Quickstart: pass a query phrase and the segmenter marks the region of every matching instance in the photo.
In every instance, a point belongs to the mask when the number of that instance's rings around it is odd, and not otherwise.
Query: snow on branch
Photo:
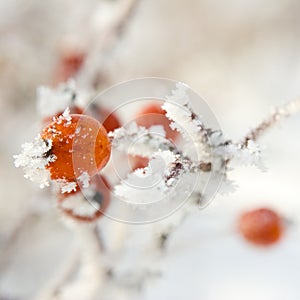
[[[176,151],[175,147],[169,140],[165,138],[165,132],[162,126],[152,126],[148,129],[144,127],[138,126],[135,122],[131,122],[126,128],[124,127],[119,128],[109,133],[109,136],[112,140],[112,144],[114,148],[120,151],[124,151],[129,154],[137,156],[141,156],[151,158],[154,152],[161,150],[165,150]]]
[[[296,99],[289,102],[275,109],[275,110],[269,117],[262,121],[259,125],[254,128],[247,134],[242,143],[246,147],[250,140],[255,141],[260,138],[262,134],[263,134],[269,129],[276,125],[277,123],[286,118],[299,112],[300,110],[300,98],[296,98]]]
[[[172,91],[170,95],[166,97],[167,101],[162,105],[162,109],[166,111],[166,116],[172,121],[170,125],[171,129],[179,131],[187,143],[191,143],[193,148],[197,148],[197,155],[199,160],[204,158],[209,155],[209,149],[210,147],[208,143],[208,135],[210,131],[204,125],[199,116],[196,115],[192,110],[189,97],[187,93],[188,88],[185,84],[181,83],[177,83],[176,88]]]

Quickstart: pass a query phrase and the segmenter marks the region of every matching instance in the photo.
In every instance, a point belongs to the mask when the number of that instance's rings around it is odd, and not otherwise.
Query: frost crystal
[[[72,119],[70,115],[70,110],[68,106],[64,111],[62,115],[67,122],[70,122]]]
[[[186,150],[194,149],[198,160],[203,159],[208,156],[209,150],[209,146],[207,143],[207,131],[199,117],[191,110],[190,106],[189,97],[187,93],[187,86],[181,83],[178,83],[175,90],[172,91],[171,96],[167,96],[167,101],[162,105],[162,109],[166,110],[166,115],[172,122],[169,126],[174,130],[176,130],[181,133],[181,134],[189,145]]]
[[[95,212],[99,211],[100,207],[100,204],[94,201],[85,199],[84,195],[82,193],[78,192],[73,195],[69,196],[60,204],[62,209],[71,210],[74,215],[79,216],[91,217],[94,216]]]
[[[58,124],[62,124],[60,123],[64,122],[64,126],[66,126],[66,127],[71,124],[72,117],[70,115],[70,111],[69,107],[67,107],[62,114],[57,117],[54,117],[53,120]]]
[[[109,133],[109,137],[113,139],[113,146],[114,148],[132,155],[137,155],[145,157],[152,157],[153,153],[159,150],[173,150],[173,146],[170,141],[165,138],[165,132],[162,126],[153,126],[148,129],[144,127],[138,126],[135,122],[131,122],[126,128],[124,127],[119,128]]]
[[[34,142],[30,143],[26,143],[22,145],[22,153],[18,155],[14,155],[14,162],[16,167],[22,167],[24,171],[24,177],[29,179],[34,182],[38,183],[41,188],[44,188],[45,186],[49,186],[49,173],[46,169],[45,166],[52,162],[56,161],[56,156],[48,153],[51,151],[52,145],[52,140],[43,140],[40,135],[35,138]]]
[[[72,191],[76,191],[77,189],[77,183],[75,182],[59,181],[58,182],[60,185],[62,194],[63,193],[71,193]]]
[[[82,187],[85,188],[89,187],[90,177],[87,172],[83,172],[77,179],[82,183]]]
[[[153,201],[158,201],[165,197],[167,192],[169,192],[170,182],[172,178],[175,180],[175,176],[169,176],[171,175],[178,156],[170,151],[160,151],[160,150],[154,154],[147,167],[136,170],[128,175],[127,179],[115,187],[115,193],[128,202],[134,204],[147,204],[155,202]]]

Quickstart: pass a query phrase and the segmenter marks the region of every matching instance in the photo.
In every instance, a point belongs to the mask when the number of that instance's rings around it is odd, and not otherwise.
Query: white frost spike
[[[22,167],[24,171],[24,177],[30,179],[30,180],[39,184],[42,189],[46,186],[49,186],[49,173],[46,169],[45,166],[52,162],[56,160],[56,156],[52,154],[47,156],[46,154],[52,147],[52,140],[48,140],[46,141],[42,139],[40,135],[35,138],[34,142],[30,143],[26,143],[22,145],[22,153],[18,155],[14,155],[14,162],[16,167]]]
[[[262,170],[266,170],[262,162],[261,155],[262,149],[256,144],[251,140],[249,140],[246,147],[238,144],[230,144],[226,146],[225,145],[222,151],[222,148],[217,149],[224,152],[220,155],[223,155],[224,159],[225,160],[229,160],[230,166],[236,166],[240,165],[241,166],[254,165],[258,167]]]
[[[58,181],[59,185],[60,183],[61,188],[61,192],[64,193],[71,193],[72,191],[76,191],[77,189],[77,184],[78,183],[74,182]]]
[[[170,151],[158,151],[153,157],[146,168],[138,169],[128,175],[127,179],[120,184],[115,187],[115,191],[116,195],[120,197],[129,203],[134,204],[149,204],[160,200],[165,197],[170,188],[166,185],[165,181],[165,177],[168,172],[171,166],[176,160],[176,156]]]
[[[82,187],[84,188],[88,188],[89,187],[90,177],[88,173],[87,172],[83,172],[78,178],[78,180],[82,183]]]
[[[210,148],[207,142],[207,133],[202,122],[201,121],[198,116],[195,115],[190,108],[190,104],[189,97],[187,93],[187,86],[181,83],[181,84],[178,83],[175,90],[173,90],[171,96],[167,96],[167,101],[162,105],[162,109],[166,111],[166,115],[172,122],[169,126],[174,130],[176,130],[181,133],[184,138],[189,145],[185,148],[189,150],[185,153],[190,156],[194,153],[194,159],[199,161],[204,160],[208,157]]]
[[[190,105],[190,100],[187,94],[188,86],[183,83],[180,82],[176,84],[176,89],[172,90],[170,96],[166,96],[167,101],[169,102],[173,102],[177,103],[181,105]]]
[[[64,111],[62,115],[67,122],[70,122],[72,119],[70,115],[70,110],[68,106]]]

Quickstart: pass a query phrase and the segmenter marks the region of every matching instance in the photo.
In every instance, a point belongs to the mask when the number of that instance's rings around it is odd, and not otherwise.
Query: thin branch
[[[286,118],[299,112],[300,110],[300,98],[297,98],[293,100],[275,109],[275,110],[269,117],[264,120],[256,127],[251,130],[246,136],[242,142],[242,144],[245,148],[250,140],[255,141],[259,139],[264,133],[274,126],[279,122]]]
[[[79,81],[81,80],[92,85],[96,90],[103,81],[107,80],[107,58],[111,55],[125,33],[125,29],[127,29],[129,24],[140,1],[141,0],[121,0],[116,3],[110,3],[111,7],[110,12],[111,17],[101,28],[94,30],[97,32],[91,32],[89,50],[88,56],[85,64],[79,75]],[[106,9],[102,10],[106,12]]]

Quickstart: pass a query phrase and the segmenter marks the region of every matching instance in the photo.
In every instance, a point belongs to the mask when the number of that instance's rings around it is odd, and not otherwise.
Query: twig
[[[111,7],[110,15],[113,16],[105,24],[101,24],[101,28],[95,32],[91,32],[91,38],[87,60],[82,70],[79,75],[79,81],[84,81],[85,84],[92,85],[96,89],[98,88],[103,79],[107,77],[107,72],[105,63],[109,55],[111,55],[118,42],[120,42],[121,38],[124,34],[127,27],[131,19],[140,0],[120,0],[116,3],[110,3]]]
[[[296,98],[296,99],[289,102],[275,109],[275,110],[269,117],[264,120],[256,127],[249,132],[244,139],[242,143],[243,147],[247,147],[248,143],[250,140],[255,141],[259,139],[267,130],[273,127],[277,123],[286,118],[290,116],[299,112],[300,110],[300,98]]]

